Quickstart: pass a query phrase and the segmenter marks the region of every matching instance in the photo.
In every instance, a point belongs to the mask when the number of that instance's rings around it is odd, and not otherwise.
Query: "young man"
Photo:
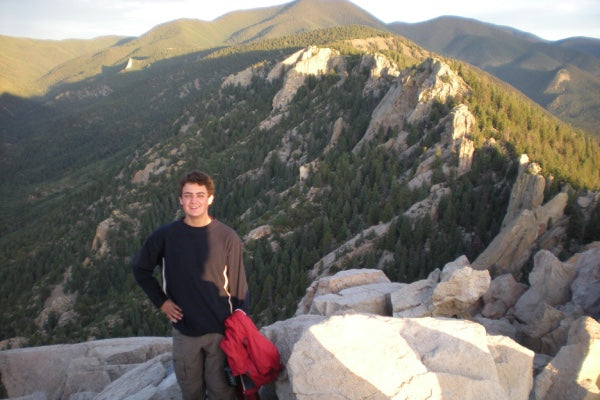
[[[209,216],[209,208],[214,200],[214,184],[211,178],[203,172],[193,171],[182,177],[179,187],[179,200],[185,216],[180,220],[164,225],[152,233],[134,259],[132,267],[135,278],[150,299],[166,316],[172,323],[174,369],[185,400],[205,399],[206,394],[210,400],[235,399],[235,388],[228,385],[224,373],[226,358],[219,346],[224,334],[224,321],[237,307],[248,312],[248,289],[242,255],[242,242],[234,230]],[[156,266],[162,266],[162,287],[152,274]]]

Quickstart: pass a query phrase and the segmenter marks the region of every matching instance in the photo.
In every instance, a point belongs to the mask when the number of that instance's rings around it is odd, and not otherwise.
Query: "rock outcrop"
[[[343,70],[345,62],[343,57],[337,51],[327,48],[319,48],[315,46],[311,46],[295,53],[283,61],[279,63],[268,73],[267,78],[269,81],[283,77],[283,86],[273,99],[273,108],[277,110],[285,108],[299,89],[304,83],[307,76],[312,75],[318,76],[338,70]]]
[[[357,151],[368,142],[382,129],[394,129],[403,128],[406,123],[415,123],[419,122],[428,115],[435,101],[445,102],[448,98],[467,93],[468,87],[460,77],[454,73],[448,65],[436,59],[430,59],[421,66],[423,71],[415,75],[408,73],[399,76],[372,113],[371,120],[363,137],[356,145],[354,151]]]
[[[589,399],[600,399],[600,326],[597,321],[589,317],[580,317],[569,329],[567,343],[537,377],[532,395],[529,399],[536,400]]]
[[[60,101],[68,100],[69,101],[80,101],[90,99],[94,99],[103,97],[107,97],[113,93],[113,89],[104,84],[97,86],[90,86],[77,90],[69,90],[62,92],[55,96],[53,100],[50,102],[51,104]]]
[[[524,210],[532,210],[542,205],[544,195],[545,181],[544,177],[540,174],[541,170],[540,166],[534,163],[530,163],[528,156],[524,154],[520,157],[519,164],[519,174],[511,192],[508,208],[501,227],[505,227],[511,222]]]
[[[531,256],[536,241],[547,229],[551,222],[559,220],[564,214],[564,210],[567,204],[568,194],[563,192],[558,194],[547,203],[532,210],[524,209],[517,217],[507,224],[473,263],[473,268],[480,270],[490,270],[494,277],[505,273],[510,273],[514,275],[519,275],[522,268]]]
[[[55,399],[73,400],[94,399],[114,400],[127,398],[135,394],[137,399],[172,399],[180,397],[180,391],[172,371],[171,346],[171,338],[143,337],[101,340],[69,345],[57,345],[17,349],[0,352],[0,372],[3,386],[10,398]]]
[[[488,340],[484,326],[469,321],[438,318],[409,318],[403,319],[361,314],[348,314],[332,317],[305,330],[296,343],[292,353],[286,364],[288,376],[291,383],[291,396],[284,398],[282,392],[278,398],[303,399],[345,398],[360,399],[389,399],[393,398],[424,399],[458,398],[465,399],[527,399],[533,383],[532,374],[513,383],[503,379],[506,375],[499,371],[509,366],[520,371],[532,371],[534,353],[505,338],[503,342]]]
[[[73,309],[74,303],[75,305],[76,294],[66,292],[65,287],[71,275],[71,270],[69,267],[63,276],[63,281],[55,286],[48,297],[44,302],[44,306],[42,310],[35,320],[35,323],[38,328],[44,327],[48,322],[51,316],[56,317],[56,324],[60,327],[72,319],[77,315]]]
[[[404,212],[404,215],[412,219],[416,219],[424,217],[425,215],[429,215],[434,220],[438,214],[438,207],[441,199],[450,194],[450,189],[442,184],[438,184],[430,186],[428,197],[413,204],[408,210]],[[409,184],[409,186],[420,187],[423,183],[422,181],[412,180]],[[431,175],[422,174],[418,177],[422,177],[425,175],[429,179]]]
[[[598,377],[600,373],[600,323],[585,313],[596,313],[600,295],[600,243],[563,264],[547,251],[537,253],[528,288],[518,283],[509,275],[501,275],[490,282],[489,272],[472,269],[468,259],[462,256],[431,273],[427,279],[409,284],[391,282],[380,269],[347,270],[315,280],[300,303],[295,316],[262,328],[261,332],[278,347],[285,368],[276,382],[261,388],[261,399],[322,399],[326,398],[381,399],[399,398],[422,399],[591,399],[600,396]],[[77,400],[90,399],[143,399],[162,400],[179,398],[180,394],[172,369],[171,338],[139,338],[103,340],[85,343],[0,351],[0,373],[8,398]],[[535,326],[552,328],[540,338],[530,337],[531,327],[519,318],[528,318],[519,302],[529,306],[531,297],[544,306],[544,313],[535,314]],[[530,343],[547,354],[532,350]]]
[[[113,210],[110,217],[100,222],[96,228],[96,232],[91,245],[91,249],[94,254],[98,256],[103,256],[110,252],[110,247],[108,239],[110,233],[118,227],[123,227],[122,231],[137,231],[139,228],[140,222],[119,210]],[[125,225],[130,229],[124,229]]]
[[[170,163],[170,160],[163,158],[159,158],[154,160],[148,164],[143,169],[136,172],[131,179],[131,183],[139,185],[143,185],[147,184],[149,180],[152,175],[159,175],[167,171]]]
[[[472,161],[475,148],[474,142],[467,137],[472,133],[476,123],[475,118],[466,105],[462,104],[455,107],[442,123],[445,124],[444,134],[441,139],[441,143],[446,151],[443,158],[448,159],[453,154],[458,154],[458,161],[457,176],[460,176],[471,170]]]
[[[230,85],[233,86],[237,86],[248,87],[250,84],[252,79],[258,72],[256,66],[251,66],[241,71],[236,74],[230,74],[222,83],[221,87],[225,87]]]
[[[312,279],[328,276],[331,268],[339,266],[347,259],[351,258],[353,255],[363,253],[372,249],[373,245],[373,241],[364,239],[371,236],[378,237],[382,237],[390,228],[392,221],[367,228],[331,252],[326,255],[314,264],[308,276]]]

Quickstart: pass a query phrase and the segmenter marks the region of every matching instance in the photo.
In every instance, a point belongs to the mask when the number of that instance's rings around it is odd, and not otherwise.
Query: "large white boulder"
[[[443,318],[408,318],[404,319],[361,314],[348,314],[330,318],[305,330],[295,346],[287,365],[287,370],[292,392],[289,399],[332,399],[336,398],[373,399],[407,398],[414,399],[527,399],[532,383],[533,352],[522,347],[508,338],[492,343],[492,351],[484,328],[475,322]],[[523,371],[519,379],[523,380],[516,390],[506,386],[515,384],[507,379],[509,370]]]
[[[168,377],[166,370],[170,362],[172,342],[171,338],[143,337],[130,337],[132,338],[110,339],[73,344],[56,345],[15,349],[0,352],[0,377],[9,398],[26,396],[41,392],[49,399],[67,399],[80,393],[84,393],[98,395],[124,375],[147,363],[149,359],[155,359],[151,368],[162,371],[162,379],[156,378],[145,386],[158,386],[162,380]],[[137,373],[137,378],[128,380],[130,385],[147,382]],[[114,390],[111,400],[117,400],[125,397],[116,397]],[[161,396],[155,396],[156,400]]]
[[[600,323],[589,317],[581,317],[570,327],[567,344],[561,348],[559,352],[537,377],[531,399],[536,400],[560,400],[569,399],[573,400],[594,399],[600,399]]]

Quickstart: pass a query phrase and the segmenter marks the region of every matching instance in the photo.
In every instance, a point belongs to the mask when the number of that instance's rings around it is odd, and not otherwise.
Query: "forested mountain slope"
[[[465,61],[479,67],[510,84],[563,120],[600,137],[600,119],[598,118],[600,105],[600,59],[598,55],[600,40],[589,38],[572,38],[555,42],[546,41],[529,34],[506,27],[492,25],[470,19],[457,17],[442,17],[416,24],[393,23],[388,26],[391,31],[400,34],[434,52]]]
[[[184,56],[217,47],[257,41],[336,26],[362,25],[402,35],[431,51],[471,63],[509,83],[561,119],[596,136],[600,135],[598,118],[600,105],[597,94],[600,88],[598,51],[600,41],[592,38],[570,38],[555,42],[548,42],[525,32],[459,17],[443,17],[416,24],[396,23],[384,24],[368,13],[346,0],[297,0],[278,6],[232,12],[210,22],[193,19],[181,19],[160,24],[139,37],[123,38],[99,38],[92,41],[47,41],[1,37],[4,59],[0,66],[0,117],[11,119],[11,115],[20,114],[46,99],[41,98],[22,100],[21,96],[40,96],[53,97],[60,94],[66,84],[74,84],[90,77],[98,78],[147,68],[158,61]]]
[[[7,93],[23,96],[39,95],[44,93],[46,88],[34,83],[38,78],[45,75],[55,67],[82,55],[95,53],[115,45],[124,38],[116,36],[102,37],[91,40],[76,39],[59,41],[49,40],[39,40],[23,38],[16,38],[0,35],[0,52],[2,60],[0,64],[0,94]]]
[[[385,30],[385,25],[363,10],[346,0],[296,0],[282,5],[228,13],[213,21],[205,21],[194,19],[182,19],[166,22],[137,37],[126,38],[110,37],[88,40],[73,40],[57,41],[14,38],[4,36],[0,37],[6,65],[0,65],[0,92],[19,96],[42,95],[56,85],[77,82],[90,77],[117,73],[123,70],[140,70],[158,61],[217,47],[279,37],[319,29],[338,26],[363,25]]]
[[[22,139],[3,143],[2,174],[2,235],[0,239],[0,338],[21,338],[21,345],[69,342],[106,337],[167,334],[168,326],[133,281],[128,263],[149,232],[179,216],[175,187],[179,174],[196,167],[213,175],[217,183],[213,215],[234,227],[244,237],[253,315],[260,324],[290,316],[314,275],[352,267],[381,267],[392,280],[410,282],[462,254],[475,260],[500,229],[522,152],[540,165],[547,182],[546,199],[565,189],[571,195],[564,234],[557,239],[564,258],[588,242],[600,238],[590,216],[581,214],[575,198],[600,187],[600,150],[597,142],[575,131],[508,86],[468,65],[432,54],[408,40],[366,27],[340,27],[190,54],[158,62],[143,70],[101,75],[57,89],[59,94],[41,110],[11,125],[13,136]]]

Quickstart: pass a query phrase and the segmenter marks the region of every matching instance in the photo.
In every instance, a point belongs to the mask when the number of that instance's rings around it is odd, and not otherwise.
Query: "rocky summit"
[[[357,269],[344,271],[315,280],[300,303],[295,316],[262,328],[261,332],[278,347],[285,368],[275,383],[261,388],[261,399],[507,399],[600,399],[600,326],[598,322],[600,291],[600,242],[563,264],[545,249],[537,253],[529,285],[517,283],[509,273],[492,278],[488,271],[475,270],[464,256],[431,273],[427,279],[409,284],[391,282],[379,269]],[[73,344],[16,349],[0,352],[0,374],[8,399],[57,400],[179,399],[180,395],[172,367],[170,337],[133,337]]]

